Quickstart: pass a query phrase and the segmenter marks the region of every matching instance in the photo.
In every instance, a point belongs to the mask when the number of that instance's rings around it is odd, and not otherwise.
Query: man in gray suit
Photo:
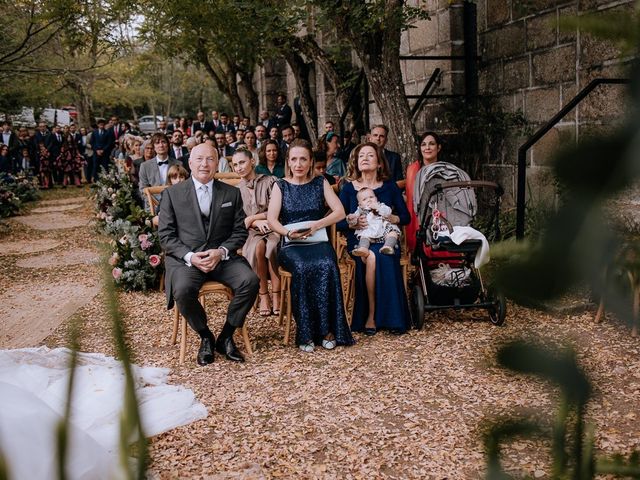
[[[246,316],[254,304],[259,288],[259,280],[244,257],[237,254],[237,250],[243,246],[248,235],[240,190],[234,187],[213,179],[218,169],[218,158],[216,148],[205,143],[193,148],[189,160],[192,178],[173,186],[164,191],[159,214],[159,237],[166,254],[166,275],[165,280],[168,308],[172,308],[174,302],[193,330],[200,334],[201,344],[197,358],[198,364],[205,365],[214,362],[214,349],[230,360],[241,362],[245,360],[233,342],[233,331],[243,325]],[[206,280],[218,281],[230,287],[234,295],[228,307],[226,320],[217,341],[207,324],[207,317],[204,309],[198,300],[199,289]]]
[[[148,208],[146,197],[144,194],[144,188],[152,186],[156,186],[165,185],[167,180],[167,173],[170,166],[174,164],[179,165],[183,165],[180,161],[174,158],[169,158],[169,143],[166,135],[159,132],[153,135],[150,141],[153,145],[156,153],[156,157],[144,162],[140,165],[139,178],[139,188],[141,197],[145,199],[145,208]]]

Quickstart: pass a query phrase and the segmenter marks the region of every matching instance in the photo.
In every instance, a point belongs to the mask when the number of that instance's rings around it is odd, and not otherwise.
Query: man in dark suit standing
[[[281,93],[277,97],[276,104],[277,102],[277,109],[274,117],[275,119],[276,126],[280,128],[291,123],[292,115],[292,110],[290,106],[286,103],[286,96]]]
[[[229,118],[227,114],[225,113],[221,113],[220,116],[220,122],[217,127],[215,131],[217,132],[215,133],[225,133],[231,131],[235,133],[235,127],[229,122]]]
[[[368,136],[369,140],[381,147],[384,151],[385,158],[387,159],[392,180],[397,181],[401,180],[404,178],[401,158],[399,154],[385,148],[388,138],[388,126],[380,124],[372,127]]]
[[[218,168],[218,158],[216,150],[210,144],[204,143],[193,148],[189,159],[192,175],[190,179],[170,187],[164,192],[159,215],[159,237],[166,254],[166,275],[165,280],[168,308],[172,307],[174,302],[193,330],[199,334],[201,342],[197,358],[198,364],[205,365],[214,362],[214,349],[230,360],[240,362],[245,360],[233,342],[233,331],[243,325],[246,316],[254,304],[259,288],[259,280],[245,259],[237,254],[237,250],[243,246],[248,234],[244,223],[245,215],[239,189],[212,179]],[[199,289],[206,280],[218,281],[230,287],[234,295],[228,307],[226,321],[216,341],[207,324],[206,312],[198,300]]]
[[[105,128],[105,119],[98,119],[97,123],[97,127],[93,132],[91,136],[91,145],[93,152],[93,162],[91,174],[87,181],[90,183],[97,180],[98,173],[102,168],[105,172],[109,170],[109,161],[111,152],[115,144],[115,139],[112,131]]]
[[[197,119],[192,124],[191,128],[191,132],[192,136],[198,131],[202,131],[208,134],[212,129],[213,124],[210,122],[205,120],[205,116],[204,112],[200,111],[197,114]]]

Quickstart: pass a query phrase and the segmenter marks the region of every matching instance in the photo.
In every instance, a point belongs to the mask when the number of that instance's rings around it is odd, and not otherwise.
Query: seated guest
[[[252,155],[257,164],[259,160],[259,150],[257,146],[257,140],[256,133],[251,130],[246,130],[244,137],[244,146]]]
[[[139,189],[141,196],[145,201],[145,206],[148,210],[149,207],[146,203],[146,198],[144,194],[144,188],[154,186],[158,186],[166,184],[167,180],[167,173],[170,166],[175,164],[178,165],[182,164],[178,160],[170,158],[168,153],[169,147],[169,142],[165,133],[157,132],[152,136],[150,141],[155,151],[156,156],[152,159],[144,162],[140,165],[139,178]]]
[[[419,142],[420,160],[417,160],[408,165],[406,175],[406,186],[405,190],[407,207],[410,215],[410,222],[406,229],[407,248],[412,252],[415,248],[416,242],[416,234],[420,227],[417,213],[414,209],[414,200],[419,203],[420,199],[413,199],[415,182],[417,174],[422,168],[438,161],[438,156],[442,147],[442,142],[439,136],[434,132],[427,131],[421,135]]]
[[[269,129],[269,138],[273,140],[279,141],[280,139],[280,131],[278,127],[276,126],[274,126]]]
[[[276,315],[280,314],[280,280],[278,272],[277,253],[280,236],[269,228],[267,220],[267,210],[272,189],[277,177],[255,173],[255,161],[249,151],[245,149],[241,149],[234,154],[232,160],[233,169],[242,179],[238,186],[241,192],[244,211],[247,216],[245,222],[249,235],[242,249],[243,255],[257,274],[260,280],[259,303],[259,312],[261,316],[267,316],[272,313]],[[270,277],[272,288],[271,305],[269,296],[268,283]]]
[[[389,329],[392,333],[401,334],[410,328],[410,316],[400,263],[400,249],[396,247],[391,256],[380,251],[385,243],[375,242],[369,246],[369,254],[356,262],[355,281],[355,296],[352,323],[352,331],[363,331],[368,335],[374,335],[378,329]],[[352,159],[350,183],[345,184],[339,196],[348,215],[357,211],[359,202],[357,196],[360,189],[371,188],[379,201],[392,208],[392,214],[385,217],[387,221],[396,226],[409,224],[409,215],[400,190],[394,181],[389,180],[390,173],[382,149],[373,143],[363,143],[354,149]],[[366,229],[368,225],[366,216],[361,215],[348,221],[343,221],[338,224],[338,229],[347,233],[347,248],[350,253],[358,246],[358,240],[354,231]]]
[[[227,145],[226,136],[226,132],[217,132],[214,137],[219,158],[231,157],[235,151],[231,146]]]
[[[226,144],[235,150],[236,136],[235,132],[229,131],[225,133],[225,138]]]
[[[278,141],[271,139],[264,141],[260,148],[258,156],[259,158],[259,163],[256,169],[256,173],[267,175],[272,175],[282,179],[285,176],[284,165],[281,159],[280,147]]]
[[[314,173],[317,175],[322,176],[328,181],[331,186],[337,183],[334,177],[326,173],[326,153],[322,151],[314,151]]]
[[[286,177],[277,182],[272,192],[267,214],[270,228],[287,239],[278,256],[279,264],[292,275],[291,290],[292,312],[297,324],[296,341],[302,351],[311,352],[319,342],[326,349],[333,349],[337,345],[350,345],[354,343],[347,323],[343,301],[341,281],[335,253],[326,236],[326,228],[345,217],[344,209],[327,181],[313,173],[313,155],[310,144],[303,140],[294,140],[288,152]],[[303,242],[316,236],[318,241],[314,243]],[[325,215],[327,204],[332,213]]]
[[[14,172],[20,174],[29,176],[34,174],[34,163],[31,158],[30,149],[25,147],[21,149],[19,156],[18,156],[14,165]]]
[[[173,132],[171,136],[171,143],[169,151],[169,157],[180,162],[185,169],[188,164],[188,156],[189,152],[187,148],[183,143],[184,139],[184,135],[182,131],[178,129]]]
[[[229,145],[235,149],[237,149],[240,145],[244,145],[244,142],[245,130],[240,129],[236,131],[235,135],[236,141]]]
[[[345,164],[338,154],[340,147],[339,143],[340,139],[339,135],[336,134],[331,131],[319,140],[319,149],[325,152],[327,161],[326,169],[326,173],[333,176],[337,182],[346,174]]]
[[[259,280],[245,259],[237,254],[237,250],[243,246],[248,236],[240,191],[236,188],[213,179],[218,167],[217,150],[212,146],[206,143],[194,147],[190,157],[191,179],[165,189],[159,216],[159,237],[166,256],[165,262],[166,274],[165,280],[168,308],[172,308],[174,301],[192,329],[202,338],[197,358],[198,365],[206,365],[214,362],[214,349],[230,360],[240,362],[245,360],[234,344],[233,335],[235,329],[241,327],[254,303],[259,289]],[[233,291],[233,298],[229,304],[225,323],[217,341],[208,325],[206,312],[198,300],[199,290],[206,280],[218,281],[228,286]]]

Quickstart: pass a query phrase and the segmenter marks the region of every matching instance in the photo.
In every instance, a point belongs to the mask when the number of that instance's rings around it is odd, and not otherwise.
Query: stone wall
[[[480,95],[490,95],[506,111],[523,113],[533,131],[543,125],[593,79],[599,77],[625,77],[628,61],[617,48],[576,29],[568,31],[560,27],[563,18],[591,12],[597,13],[620,9],[631,9],[634,2],[630,0],[477,0]],[[623,114],[624,86],[599,86],[528,152],[528,183],[530,199],[535,203],[554,201],[555,192],[549,171],[554,152],[561,145],[577,141],[581,135],[616,124]],[[427,4],[432,20],[422,22],[403,35],[402,54],[459,55],[463,53],[461,3],[451,4],[447,1],[429,0]],[[434,93],[449,95],[464,93],[463,66],[460,62],[425,62],[424,74],[420,75],[421,67],[412,65],[420,62],[404,61],[403,74],[408,93],[419,92],[436,66],[444,70]],[[485,176],[499,179],[507,191],[507,201],[515,192],[517,149],[526,137],[514,133],[506,139],[503,150],[495,161],[485,166]],[[445,132],[448,128],[442,121],[442,111],[449,99],[429,101],[416,122],[418,132],[426,128]]]

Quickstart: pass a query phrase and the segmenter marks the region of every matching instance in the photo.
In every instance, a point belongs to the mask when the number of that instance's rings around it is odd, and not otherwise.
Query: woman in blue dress
[[[296,341],[302,351],[312,352],[318,343],[327,349],[333,349],[337,345],[350,345],[354,343],[346,318],[342,294],[342,287],[335,252],[328,241],[307,242],[313,237],[327,233],[325,228],[345,218],[344,207],[323,176],[314,176],[313,165],[313,155],[310,144],[303,140],[294,140],[287,151],[286,176],[274,185],[271,195],[267,217],[271,230],[279,234],[286,240],[278,255],[279,264],[292,275],[291,290],[292,312],[297,324]],[[305,221],[303,226],[286,226]],[[325,203],[331,212],[327,216]]]
[[[400,250],[398,245],[392,255],[381,254],[380,249],[385,243],[378,242],[370,244],[370,251],[368,256],[356,258],[354,310],[352,320],[352,331],[363,331],[368,335],[374,335],[378,329],[387,329],[396,334],[401,334],[410,328],[410,316],[400,263]],[[388,221],[399,226],[409,224],[410,216],[400,190],[390,178],[389,169],[382,150],[376,144],[369,142],[358,145],[354,150],[350,167],[350,182],[345,185],[340,194],[340,199],[347,214],[354,213],[358,207],[357,191],[366,187],[373,189],[378,201],[392,208],[392,214],[387,217]],[[347,234],[347,250],[351,253],[359,243],[354,230],[367,228],[366,216],[354,217],[351,223],[344,220],[338,223],[337,228]]]

